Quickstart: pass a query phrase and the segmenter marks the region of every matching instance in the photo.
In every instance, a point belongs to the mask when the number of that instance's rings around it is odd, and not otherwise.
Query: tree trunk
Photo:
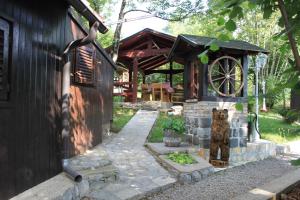
[[[300,86],[298,87],[295,88],[297,89],[292,89],[291,92],[291,100],[290,105],[291,109],[300,110],[300,97],[299,90]]]
[[[296,41],[293,35],[291,27],[285,7],[283,0],[278,0],[278,3],[280,11],[284,20],[285,28],[292,51],[295,59],[296,65],[297,70],[300,71],[300,58],[298,50]]]
[[[116,62],[118,58],[118,54],[120,39],[122,27],[122,21],[124,18],[124,10],[126,6],[126,0],[122,0],[121,8],[120,9],[119,16],[118,20],[121,22],[117,24],[114,35],[112,48],[111,55],[112,58],[114,62]]]

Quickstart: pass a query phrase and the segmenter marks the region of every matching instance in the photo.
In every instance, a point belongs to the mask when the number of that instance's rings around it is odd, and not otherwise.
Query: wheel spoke
[[[220,75],[225,75],[225,74],[219,71],[214,71],[219,74],[216,75],[222,74]]]
[[[221,63],[217,62],[219,63],[219,66],[223,71],[225,74],[226,72],[222,66]]]
[[[224,79],[219,86],[218,89],[219,90],[222,85],[223,85],[226,79]]]
[[[218,77],[220,78],[213,79],[212,82],[215,82],[213,81],[224,79],[224,77]]]
[[[235,64],[230,71],[229,73],[230,75],[233,70],[234,69],[235,69],[236,64]]]

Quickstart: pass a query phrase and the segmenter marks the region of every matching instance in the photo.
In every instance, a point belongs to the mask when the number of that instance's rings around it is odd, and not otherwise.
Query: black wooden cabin
[[[99,31],[104,33],[108,30],[101,22],[97,14],[92,11],[86,3],[80,0],[55,0],[51,1],[23,0],[0,0],[0,199],[6,199],[15,195],[57,174],[62,171],[61,160],[61,109],[63,50],[69,42],[84,37],[87,33],[79,18],[84,17],[91,23],[100,22]],[[101,143],[103,134],[109,127],[112,116],[112,100],[113,72],[114,64],[107,54],[100,45],[94,42],[88,45],[75,49],[69,57],[72,61],[72,66],[70,94],[70,114],[71,144],[68,150],[71,155],[79,154],[97,144]]]

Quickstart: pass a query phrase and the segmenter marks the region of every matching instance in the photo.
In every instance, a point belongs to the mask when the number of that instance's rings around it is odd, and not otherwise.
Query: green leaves
[[[217,23],[220,27],[221,26],[225,24],[225,19],[223,17],[219,17],[221,18],[218,18]]]
[[[267,6],[263,8],[263,10],[264,14],[263,12],[263,18],[265,19],[269,19],[271,16],[273,12],[272,7],[271,6]]]
[[[219,46],[217,44],[213,43],[214,44],[211,44],[209,49],[214,52],[219,50]]]
[[[232,32],[236,30],[237,27],[235,22],[231,19],[230,19],[225,23],[225,27],[227,30]]]
[[[184,133],[185,129],[185,124],[182,117],[170,116],[168,116],[168,118],[162,125],[163,129],[166,130],[172,130],[179,134],[180,134]]]
[[[238,111],[243,111],[243,104],[241,103],[236,103],[235,105],[235,109]]]
[[[223,41],[227,41],[231,39],[230,38],[227,34],[222,34],[224,33],[220,34],[218,38]]]
[[[209,59],[206,53],[203,53],[199,55],[198,58],[200,58],[201,63],[206,64],[208,63]]]
[[[251,9],[255,9],[256,5],[254,2],[249,1],[248,4],[248,8]]]
[[[179,152],[176,152],[168,154],[168,159],[172,160],[172,161],[183,165],[186,164],[190,164],[197,163],[197,162],[192,156],[187,153]]]
[[[237,18],[235,17],[242,18],[243,16],[243,11],[242,7],[238,6],[235,6],[231,11],[229,15],[230,19]]]

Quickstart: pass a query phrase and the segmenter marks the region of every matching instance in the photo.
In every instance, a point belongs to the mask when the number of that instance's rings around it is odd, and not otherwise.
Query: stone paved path
[[[117,167],[120,173],[120,180],[115,183],[112,183],[101,189],[96,189],[89,194],[89,197],[93,199],[113,200],[128,199],[138,199],[150,193],[159,191],[174,184],[176,181],[166,170],[159,165],[153,157],[149,154],[144,146],[145,141],[158,115],[158,111],[151,111],[139,110],[136,114],[118,134],[115,138],[107,144],[103,144],[115,167]]]

